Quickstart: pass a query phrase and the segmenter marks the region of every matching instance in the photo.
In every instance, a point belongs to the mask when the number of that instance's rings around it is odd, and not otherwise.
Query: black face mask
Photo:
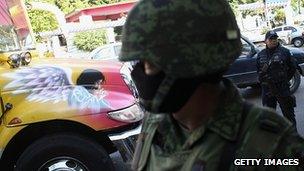
[[[144,101],[141,101],[141,103],[145,109],[145,110],[153,112],[166,113],[174,113],[180,110],[187,102],[199,85],[203,82],[215,83],[219,82],[220,78],[216,75],[206,77],[202,77],[186,78],[178,79],[174,82],[165,98],[163,99],[162,103],[157,111],[151,111],[151,104],[145,102],[152,101],[157,92],[158,89],[165,77],[165,73],[161,72],[155,75],[146,75],[144,71],[144,67],[142,63],[137,63],[131,73],[131,75],[133,80],[137,88],[139,95]]]
[[[137,63],[134,67],[131,73],[131,76],[135,84],[140,97],[140,98],[144,100],[145,101],[140,101],[144,108],[149,111],[151,107],[150,105],[145,102],[149,101],[152,101],[157,91],[159,86],[165,77],[165,76],[164,72],[161,72],[155,75],[149,75],[145,74],[144,67],[143,63]]]

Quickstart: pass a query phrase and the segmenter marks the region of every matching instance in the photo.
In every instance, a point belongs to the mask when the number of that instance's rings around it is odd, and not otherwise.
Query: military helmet
[[[124,27],[122,43],[122,47],[119,59],[122,61],[145,60],[152,63],[157,67],[161,69],[168,75],[178,78],[182,78],[193,77],[203,75],[210,75],[227,70],[229,66],[238,56],[241,48],[240,33],[233,13],[227,1],[221,0],[140,0],[137,4],[129,13]]]

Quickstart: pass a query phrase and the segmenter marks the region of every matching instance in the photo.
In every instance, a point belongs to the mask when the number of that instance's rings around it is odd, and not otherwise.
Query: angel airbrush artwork
[[[105,81],[105,77],[100,71],[93,69],[86,69],[81,72],[77,79],[75,85],[72,81],[72,69],[65,67],[61,67],[53,65],[41,65],[39,66],[31,67],[27,67],[21,68],[13,72],[4,74],[3,75],[11,80],[9,83],[4,86],[4,90],[13,90],[13,94],[27,93],[26,99],[33,102],[46,103],[46,102],[59,103],[64,101],[67,102],[70,107],[79,109],[80,110],[91,110],[91,112],[99,112],[104,108],[111,109],[111,107],[105,98],[107,96],[107,92],[101,87]]]

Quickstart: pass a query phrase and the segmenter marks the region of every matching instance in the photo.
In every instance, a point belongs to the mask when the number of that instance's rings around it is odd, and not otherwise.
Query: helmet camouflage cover
[[[182,78],[193,77],[203,75],[210,75],[227,70],[230,64],[238,57],[241,48],[240,33],[233,13],[227,1],[223,0],[140,0],[137,4],[130,12],[124,27],[122,43],[122,49],[120,55],[120,61],[145,60],[152,63],[157,67],[161,69],[169,76],[177,78]]]

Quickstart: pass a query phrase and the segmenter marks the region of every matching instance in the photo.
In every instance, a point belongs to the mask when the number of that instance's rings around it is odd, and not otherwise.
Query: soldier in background
[[[193,170],[205,170],[209,171],[218,170],[301,170],[300,165],[290,166],[265,166],[261,163],[253,166],[240,166],[234,165],[234,158],[242,159],[283,158],[300,159],[304,148],[303,139],[298,135],[290,122],[286,119],[276,114],[273,110],[263,109],[245,102],[238,92],[236,87],[228,80],[222,77],[229,66],[239,55],[241,50],[240,33],[233,13],[227,1],[219,0],[141,0],[129,13],[124,27],[120,57],[120,61],[138,61],[131,74],[139,94],[140,102],[147,112],[143,124],[142,131],[138,138],[132,166],[134,170],[149,170],[153,171],[174,170],[188,171]]]
[[[262,105],[276,109],[277,103],[278,102],[280,106],[282,112],[285,117],[293,123],[296,129],[296,121],[294,111],[294,107],[296,106],[296,102],[295,98],[290,91],[290,85],[289,81],[294,75],[296,71],[296,65],[289,50],[280,45],[278,41],[278,36],[276,32],[272,31],[268,31],[265,36],[266,48],[259,53],[257,59],[257,69],[259,77],[259,82],[261,83],[262,91]]]

